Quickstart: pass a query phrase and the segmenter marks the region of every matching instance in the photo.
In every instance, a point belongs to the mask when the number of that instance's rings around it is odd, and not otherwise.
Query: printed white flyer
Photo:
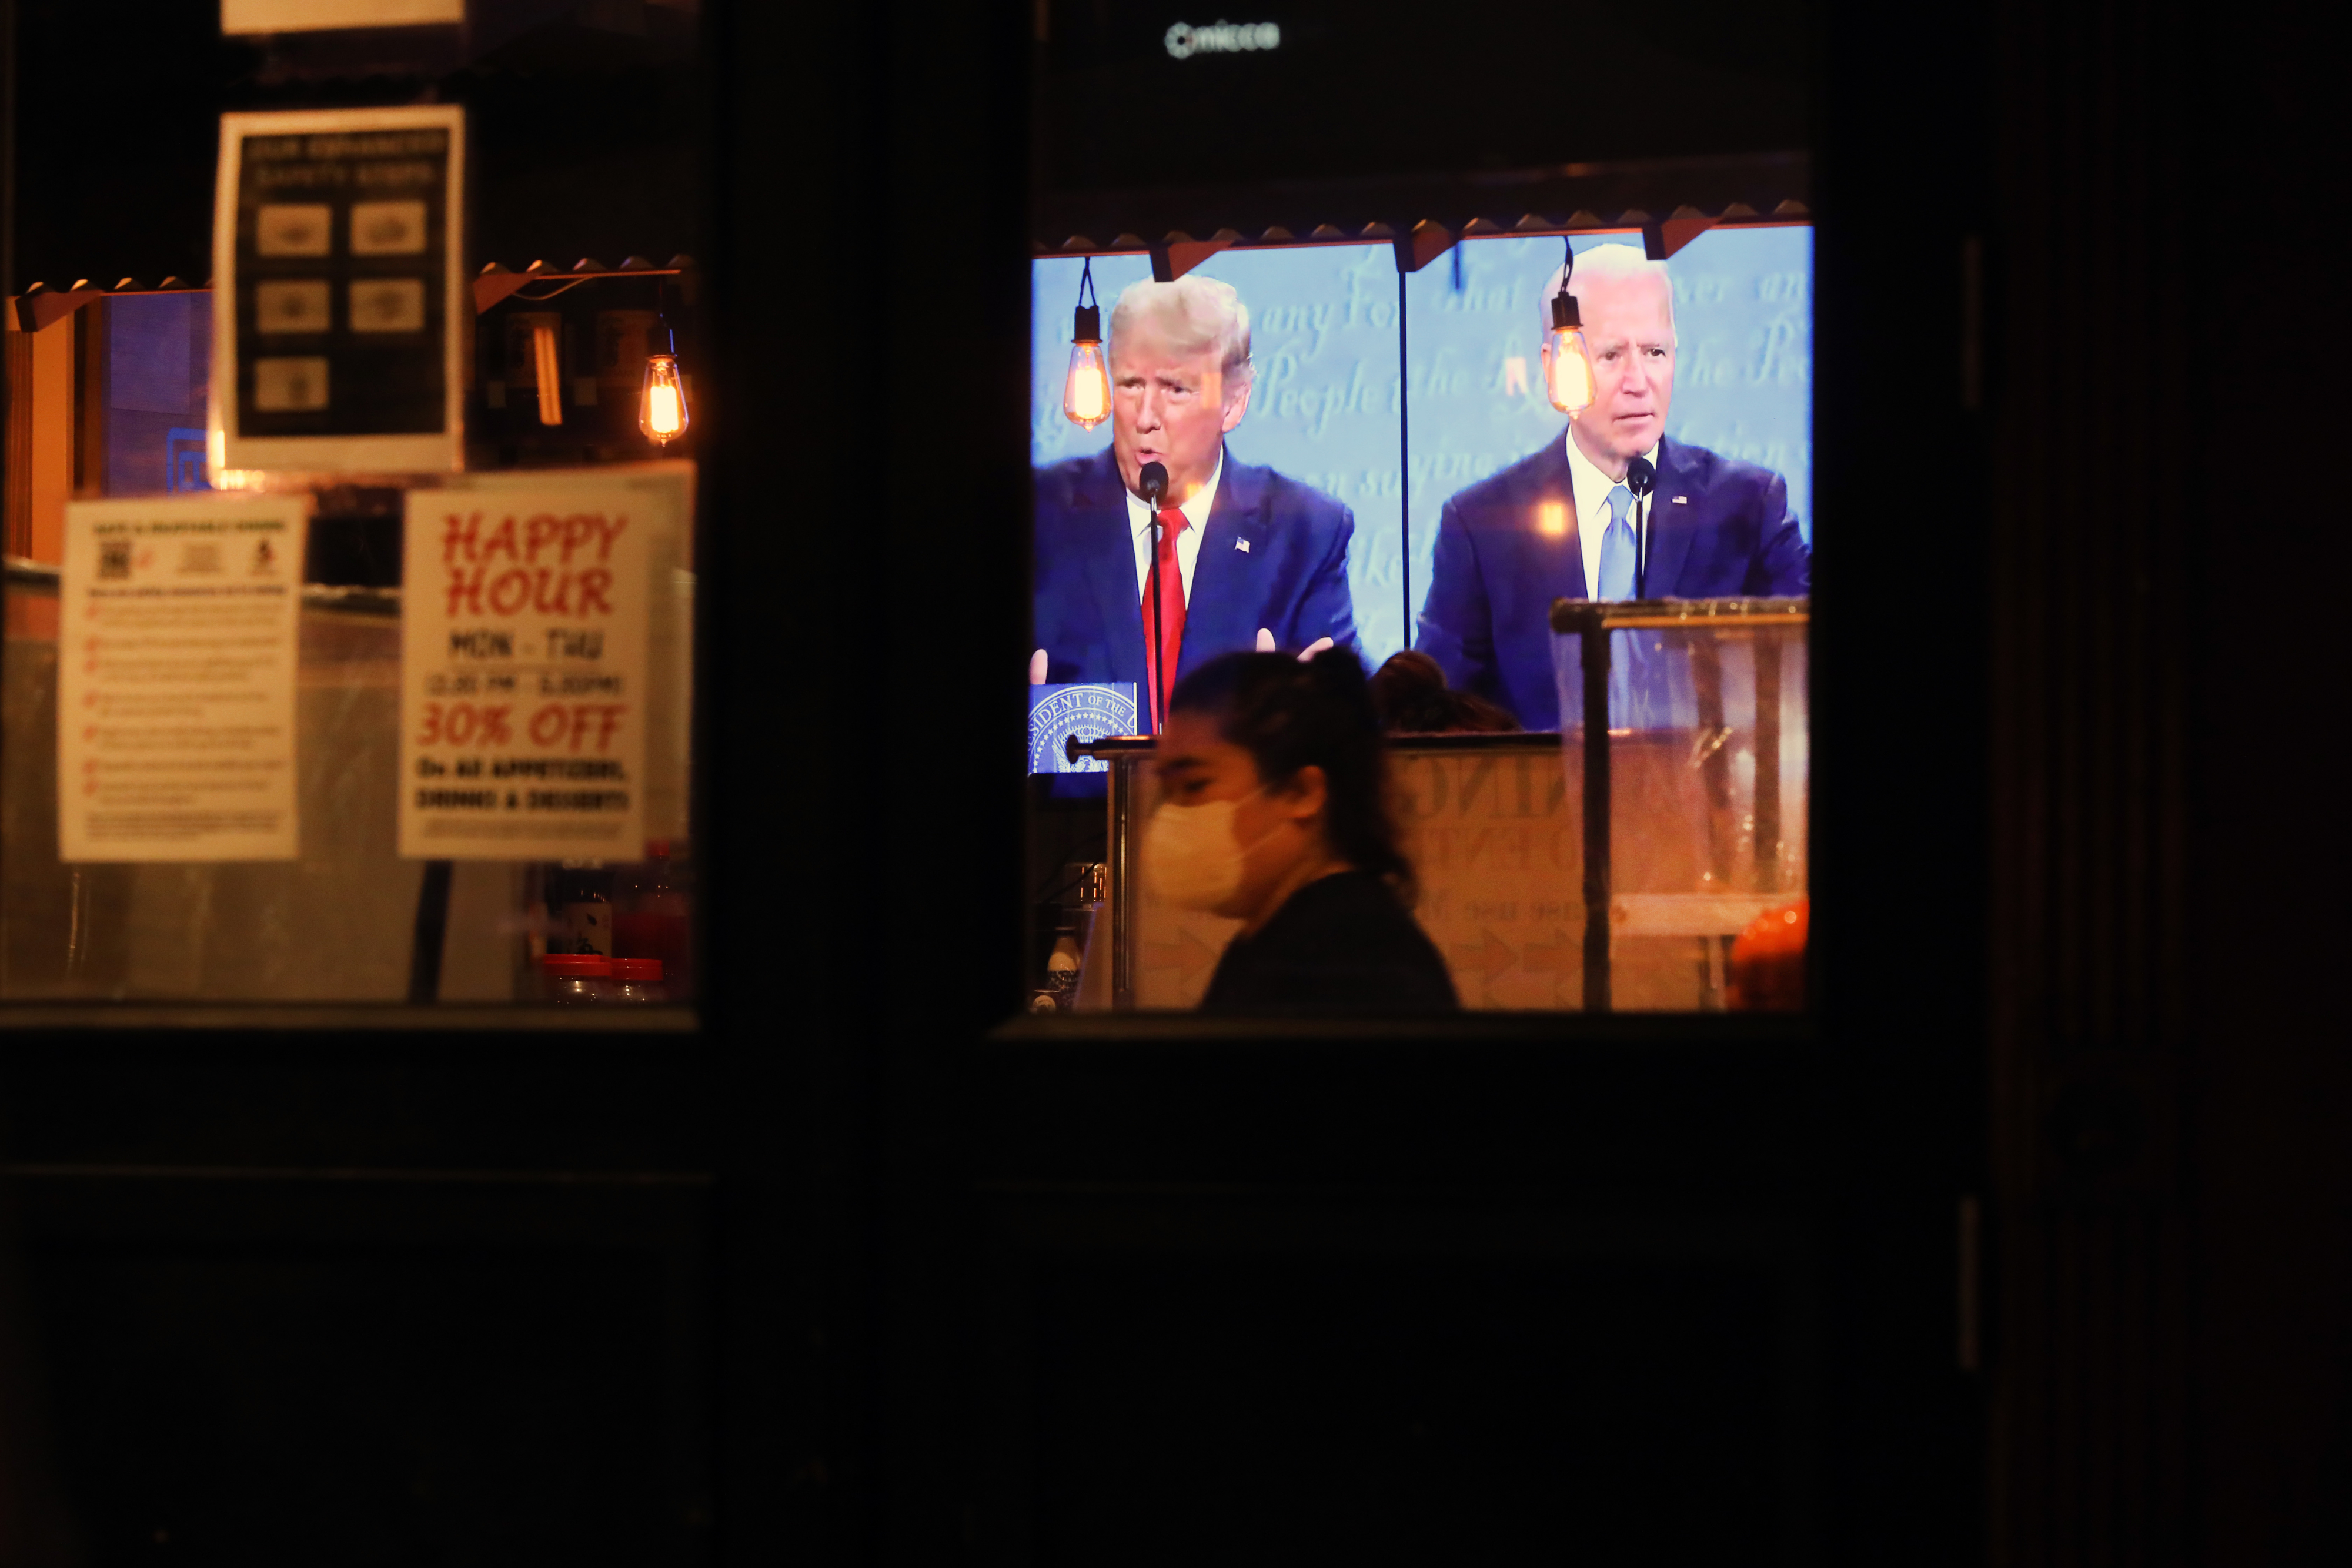
[[[299,604],[309,497],[199,496],[76,502],[68,507],[58,649],[59,855],[66,862],[201,862],[295,859],[299,846],[296,710]]]

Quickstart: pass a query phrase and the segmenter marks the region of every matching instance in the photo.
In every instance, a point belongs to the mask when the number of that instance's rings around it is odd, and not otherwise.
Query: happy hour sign
[[[635,858],[645,839],[648,707],[647,661],[653,541],[675,536],[679,487],[617,479],[573,478],[528,486],[411,491],[407,502],[403,626],[402,854],[433,859]]]

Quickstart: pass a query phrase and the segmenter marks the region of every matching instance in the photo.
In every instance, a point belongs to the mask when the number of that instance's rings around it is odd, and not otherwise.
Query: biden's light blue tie
[[[1599,559],[1599,582],[1593,599],[1612,601],[1631,599],[1634,592],[1636,546],[1633,531],[1627,519],[1633,498],[1630,489],[1621,482],[1607,494],[1606,501],[1611,516],[1602,538]]]

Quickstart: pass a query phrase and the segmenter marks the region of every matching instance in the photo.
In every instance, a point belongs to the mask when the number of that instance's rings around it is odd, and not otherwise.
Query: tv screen
[[[1141,729],[1152,728],[1160,648],[1171,653],[1166,685],[1220,653],[1254,648],[1301,653],[1328,637],[1374,669],[1407,647],[1429,653],[1450,679],[1533,730],[1558,727],[1545,615],[1553,598],[1632,597],[1606,548],[1613,476],[1635,455],[1655,469],[1640,591],[1655,599],[1803,594],[1810,584],[1811,228],[1799,223],[1718,225],[1656,261],[1636,230],[1470,237],[1405,275],[1388,242],[1232,247],[1162,284],[1144,254],[1043,256],[1034,264],[1032,459],[1035,471],[1035,684],[1131,687]],[[1572,418],[1556,406],[1545,357],[1561,265],[1570,250],[1595,402]],[[1074,312],[1085,286],[1098,302],[1108,384],[1088,424],[1067,413]],[[1169,477],[1160,499],[1165,542],[1156,546],[1144,478],[1155,463]]]

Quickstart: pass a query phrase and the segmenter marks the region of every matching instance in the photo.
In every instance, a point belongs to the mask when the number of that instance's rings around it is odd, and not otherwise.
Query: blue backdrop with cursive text
[[[1372,667],[1405,645],[1409,621],[1425,592],[1440,509],[1454,493],[1563,435],[1566,422],[1543,397],[1538,292],[1561,256],[1558,237],[1467,239],[1403,282],[1409,358],[1399,363],[1399,276],[1386,243],[1221,252],[1196,270],[1233,285],[1252,312],[1255,377],[1249,413],[1227,441],[1237,460],[1268,465],[1338,497],[1357,517],[1349,576],[1367,662]],[[1676,299],[1677,366],[1668,434],[1775,469],[1788,481],[1790,505],[1810,539],[1811,230],[1802,225],[1715,229],[1688,245],[1668,263]],[[1060,412],[1081,261],[1054,256],[1034,263],[1032,462],[1042,466],[1108,445],[1109,426],[1081,431]],[[1093,270],[1107,328],[1118,290],[1150,275],[1145,256],[1097,256]],[[1575,246],[1641,243],[1639,234],[1578,235]],[[1410,473],[1411,547],[1405,549],[1403,475]]]

